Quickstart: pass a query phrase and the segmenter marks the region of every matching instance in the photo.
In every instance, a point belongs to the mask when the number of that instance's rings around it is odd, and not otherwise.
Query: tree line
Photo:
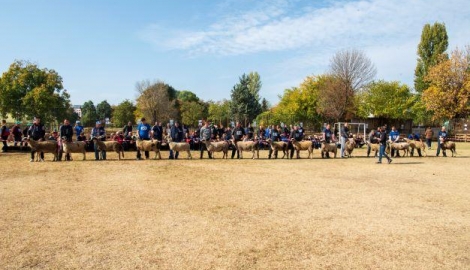
[[[363,51],[355,49],[338,51],[331,59],[328,71],[323,74],[307,76],[299,86],[287,89],[280,95],[278,104],[271,106],[266,99],[259,96],[262,85],[261,77],[257,72],[243,73],[231,90],[230,98],[219,101],[203,100],[189,90],[177,90],[163,81],[141,81],[136,84],[137,97],[135,101],[127,99],[116,105],[111,105],[105,100],[95,105],[91,100],[82,104],[82,123],[87,126],[93,126],[96,121],[108,118],[117,126],[123,126],[129,121],[135,123],[137,119],[144,117],[153,122],[167,122],[172,119],[190,126],[197,126],[200,119],[208,119],[221,124],[226,125],[233,121],[239,121],[245,124],[255,122],[266,125],[271,124],[302,122],[314,128],[320,128],[323,122],[349,121],[354,118],[376,117],[398,119],[413,119],[416,123],[431,124],[438,124],[445,120],[468,117],[470,110],[470,47],[458,48],[447,54],[448,38],[445,25],[441,23],[426,24],[423,28],[417,52],[417,64],[414,76],[414,89],[398,81],[375,80],[376,70],[374,65]],[[75,121],[79,117],[74,112],[70,102],[70,96],[62,84],[62,78],[56,71],[39,67],[35,64],[24,61],[15,61],[0,78],[0,114],[4,117],[8,114],[17,119],[24,119],[39,115],[47,122],[57,122],[65,118]]]

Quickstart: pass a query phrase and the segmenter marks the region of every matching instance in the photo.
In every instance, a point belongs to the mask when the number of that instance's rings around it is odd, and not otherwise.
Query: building
[[[82,114],[81,105],[73,105],[73,109],[75,113],[77,113],[80,118],[82,117]]]

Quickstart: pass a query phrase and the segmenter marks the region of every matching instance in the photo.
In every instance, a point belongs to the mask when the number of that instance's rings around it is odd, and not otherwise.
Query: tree
[[[364,88],[376,75],[376,69],[369,58],[360,50],[348,50],[337,52],[330,61],[330,73],[323,77],[323,81],[321,87],[321,99],[319,103],[320,106],[319,111],[329,119],[340,120],[347,120],[352,118],[355,111],[355,94]]]
[[[216,102],[210,101],[208,102],[209,106],[208,107],[208,119],[218,123],[228,125],[228,121],[231,120],[231,101],[224,99],[221,101]]]
[[[182,103],[180,108],[181,110],[181,120],[183,123],[194,127],[198,125],[198,120],[206,119],[207,115],[208,108],[206,104],[202,102],[196,102],[192,101],[194,102],[186,102]]]
[[[264,112],[268,111],[271,106],[268,101],[264,98],[263,98],[261,102],[261,111]]]
[[[98,119],[103,120],[107,118],[111,118],[112,112],[112,108],[110,104],[105,100],[97,104],[96,108],[96,112]]]
[[[444,53],[444,56],[448,46],[448,38],[446,30],[445,24],[436,22],[432,25],[426,24],[423,28],[421,36],[421,40],[418,46],[417,52],[418,56],[417,65],[415,71],[415,90],[419,93],[421,93],[430,86],[425,79],[431,67],[436,65],[442,57],[440,56]]]
[[[260,100],[259,92],[262,86],[260,75],[256,72],[250,72],[248,75],[249,80],[248,84],[248,88],[250,92],[251,92],[255,99],[259,104]]]
[[[318,77],[313,76],[309,76],[297,87],[285,90],[283,95],[280,98],[279,104],[270,110],[262,114],[258,118],[259,122],[263,124],[278,124],[282,122],[286,124],[292,124],[302,122],[307,125],[315,127],[319,125],[321,121],[321,118],[316,109],[318,104],[319,92],[319,84]]]
[[[156,83],[151,83],[148,81],[143,81],[137,84],[136,88],[139,95],[137,99],[137,103],[136,105],[137,109],[141,114],[141,116],[145,117],[153,122],[160,121],[167,121],[171,119],[179,119],[178,110],[178,106],[176,100],[176,96],[177,94],[175,89],[169,85],[161,81],[157,81]]]
[[[81,117],[82,123],[85,126],[91,127],[95,125],[95,123],[98,119],[98,118],[94,104],[91,100],[89,100],[83,104],[81,108],[82,114],[82,119]]]
[[[134,125],[135,121],[135,118],[134,113],[136,109],[136,106],[130,100],[126,99],[115,107],[113,111],[112,120],[113,124],[116,126],[122,126],[126,125],[129,121],[133,123]]]
[[[32,117],[38,114],[45,123],[58,120],[59,116],[63,116],[71,106],[70,103],[70,97],[66,90],[63,89],[62,78],[56,71],[47,69],[40,69],[37,65],[24,61],[16,61],[10,65],[7,72],[3,73],[0,79],[0,111],[4,117],[7,113],[19,120],[25,117]]]
[[[177,91],[177,99],[183,102],[197,102],[200,100],[195,93],[194,93],[190,91],[184,90],[182,91]]]
[[[441,59],[439,63],[430,68],[425,80],[430,86],[423,93],[422,97],[427,109],[431,111],[433,120],[449,120],[458,117],[467,117],[470,112],[470,46],[464,51],[457,49],[452,52],[450,59]]]
[[[234,86],[231,92],[231,111],[233,116],[236,121],[244,122],[245,125],[252,122],[261,111],[261,107],[255,95],[251,89],[250,91],[250,84],[252,84],[250,77],[244,74],[239,78],[239,82]]]
[[[412,119],[412,112],[411,108],[413,107],[416,100],[408,86],[395,81],[389,82],[381,80],[370,83],[363,92],[359,95],[358,116],[365,118],[370,116],[397,119]]]
[[[360,50],[353,49],[351,50],[345,50],[337,52],[330,61],[330,74],[332,75],[341,81],[344,93],[349,95],[349,92],[356,93],[371,81],[376,76],[376,68],[368,57]]]

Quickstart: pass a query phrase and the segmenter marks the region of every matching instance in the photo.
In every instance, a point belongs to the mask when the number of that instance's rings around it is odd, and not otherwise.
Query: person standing
[[[334,135],[331,129],[330,123],[329,125],[328,123],[323,131],[323,138],[326,144],[328,144],[334,141]],[[329,151],[327,151],[326,154],[326,158],[330,158],[329,153]],[[322,150],[322,158],[323,158],[325,154]]]
[[[208,151],[206,144],[206,142],[210,142],[212,135],[212,130],[209,125],[209,121],[205,121],[204,125],[201,127],[200,132],[200,142],[201,140],[200,149],[200,159],[202,159],[204,150]],[[208,156],[210,160],[212,157],[210,152],[208,152]]]
[[[278,142],[280,139],[280,135],[279,130],[275,127],[273,125],[273,128],[271,128],[269,138],[271,141],[271,143],[276,142]],[[268,159],[272,159],[271,158],[273,152],[272,147],[269,147]],[[278,150],[276,149],[274,153],[274,158],[277,159],[278,154]]]
[[[40,117],[35,117],[34,120],[33,125],[29,128],[28,133],[28,138],[29,138],[35,141],[43,141],[44,139],[45,133],[45,129],[41,121]],[[31,151],[31,157],[30,162],[33,162],[36,151],[32,150]],[[42,151],[40,154],[40,160],[44,162],[44,154]]]
[[[124,125],[122,132],[123,132],[124,137],[129,136],[129,134],[131,134],[133,130],[132,123],[130,120],[125,127]]]
[[[442,144],[446,142],[448,134],[446,130],[445,126],[442,126],[441,131],[438,132],[438,139],[437,144],[438,144],[436,156],[439,156],[441,148],[442,148]],[[446,157],[446,152],[444,148],[443,151],[443,156]]]
[[[66,142],[72,142],[73,133],[73,129],[71,125],[70,126],[70,121],[67,119],[65,119],[62,126],[60,127],[59,132],[59,140],[63,140],[64,138]],[[63,143],[64,142],[60,141],[59,156],[58,158],[60,162],[62,160],[63,150]],[[71,154],[67,153],[65,159],[66,161],[70,161],[71,160],[70,155]],[[79,135],[78,133],[77,138]]]
[[[174,126],[170,128],[170,135],[173,142],[180,142],[182,141],[184,137],[184,133],[178,122],[175,122]],[[170,149],[170,154],[169,159],[178,159],[179,153],[177,150],[176,153],[172,153],[175,151],[171,150]]]
[[[80,121],[76,121],[74,128],[77,139],[83,131],[84,129],[84,127],[82,126]]]
[[[392,126],[392,129],[390,133],[389,134],[389,138],[392,144],[393,143],[397,143],[400,138],[400,133],[396,130],[395,126]],[[399,152],[399,150],[396,150],[392,148],[391,151],[391,157],[400,157]]]
[[[377,130],[372,129],[369,134],[367,146],[367,157],[369,157],[371,152],[371,144],[374,144],[379,143],[380,134],[381,128],[379,127],[378,126]]]
[[[137,127],[137,135],[139,140],[143,140],[146,141],[150,140],[150,134],[151,128],[149,124],[147,123],[145,118],[141,118],[141,122]],[[139,149],[137,149],[137,154],[136,159],[138,160],[142,160],[141,155],[141,153]],[[147,159],[149,159],[149,151],[146,151],[144,152],[146,160]]]
[[[382,127],[381,130],[379,140],[380,144],[379,159],[377,163],[377,164],[381,164],[382,162],[382,157],[384,156],[387,158],[389,165],[392,161],[392,159],[387,155],[385,151],[387,143],[387,135],[385,127]]]
[[[299,127],[296,125],[294,125],[292,131],[290,135],[291,141],[292,139],[290,146],[291,150],[290,157],[292,160],[295,151],[294,144],[294,142],[298,142],[302,141],[303,137],[302,135],[304,135],[299,131]],[[299,151],[297,151],[297,159],[299,159],[300,158],[299,153]]]
[[[425,136],[427,147],[428,145],[428,150],[431,150],[431,147],[432,139],[434,135],[433,130],[429,127],[428,127],[425,132]]]
[[[152,135],[153,139],[157,140],[161,142],[163,141],[163,128],[161,122],[156,121],[154,126],[152,128]]]
[[[241,126],[240,122],[237,122],[235,127],[232,133],[232,137],[234,146],[231,157],[233,159],[235,155],[235,151],[237,154],[237,159],[239,159],[239,155],[240,153],[237,147],[237,142],[243,140],[246,134],[244,129]]]
[[[91,134],[91,138],[92,140],[94,139],[102,141],[105,141],[106,139],[106,132],[104,128],[104,127],[101,126],[101,121],[97,121],[95,126],[92,130]],[[95,156],[95,160],[100,160],[100,154],[98,146],[98,144],[96,142],[93,144],[94,148]],[[106,152],[105,150],[101,150],[101,158],[102,160],[106,160]]]
[[[348,140],[349,136],[349,130],[348,123],[344,123],[344,124],[340,131],[340,135],[341,151],[341,158],[345,158],[344,153],[344,152],[346,148],[346,141]]]
[[[248,124],[247,128],[245,129],[246,139],[249,140],[253,140],[254,136],[254,130],[252,126],[250,125],[252,124]]]
[[[8,146],[7,142],[8,138],[10,132],[7,126],[6,125],[6,120],[2,120],[1,133],[1,139],[3,144],[2,151],[3,152],[7,152],[8,150]]]

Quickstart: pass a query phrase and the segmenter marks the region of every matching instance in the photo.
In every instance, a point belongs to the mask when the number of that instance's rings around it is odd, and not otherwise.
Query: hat
[[[101,124],[101,121],[97,121],[96,124]]]
[[[81,123],[81,122],[77,120],[76,123],[77,124]]]

